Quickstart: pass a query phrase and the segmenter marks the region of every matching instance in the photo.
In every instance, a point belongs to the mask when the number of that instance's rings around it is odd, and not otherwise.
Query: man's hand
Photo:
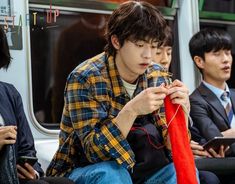
[[[214,149],[210,148],[208,151],[204,150],[204,148],[198,143],[194,141],[191,141],[190,144],[192,151],[194,155],[194,156],[205,157],[223,158],[225,157],[225,153],[228,149],[230,147],[226,147],[226,148],[222,145],[217,153]]]
[[[225,131],[221,132],[224,137],[231,138],[235,138],[235,128],[231,128]]]
[[[166,89],[164,85],[160,85],[162,86],[155,87],[151,87],[144,90],[140,93],[134,98],[129,102],[129,104],[131,107],[136,116],[141,115],[143,115],[151,113],[156,110],[157,110],[161,107],[164,102],[164,98],[166,97],[167,93],[168,90]]]
[[[208,151],[213,157],[218,158],[224,158],[225,156],[225,152],[229,149],[228,145],[227,147],[225,147],[222,145],[221,145],[219,150],[217,153],[214,149],[210,148]]]
[[[199,157],[213,157],[205,150],[204,149],[201,145],[198,144],[200,143],[191,140],[190,145],[194,156]]]
[[[25,162],[24,167],[19,165],[18,163],[17,166],[17,172],[18,178],[23,179],[36,179],[36,173],[34,169],[30,164],[26,163]]]
[[[190,109],[189,95],[189,91],[188,89],[182,82],[178,80],[174,80],[171,85],[167,88],[169,88],[168,93],[173,104],[177,104],[182,105],[182,106],[187,108],[188,112]]]
[[[155,87],[151,87],[146,89],[141,92],[125,105],[116,118],[116,124],[124,137],[128,137],[127,136],[135,120],[138,115],[143,115],[151,113],[156,110],[158,110],[163,103],[166,96],[168,90],[166,89],[164,85],[160,85],[162,86]]]
[[[1,126],[0,129],[0,151],[4,145],[11,144],[15,144],[17,135],[17,127],[15,126]]]

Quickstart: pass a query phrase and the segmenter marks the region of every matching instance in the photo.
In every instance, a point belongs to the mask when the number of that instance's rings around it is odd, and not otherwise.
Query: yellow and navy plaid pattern
[[[123,85],[117,70],[113,57],[108,57],[104,52],[84,62],[80,65],[69,75],[65,89],[64,96],[64,101],[65,101],[60,129],[61,129],[59,137],[59,147],[54,157],[47,170],[47,175],[52,176],[64,176],[75,168],[94,163],[101,162],[107,160],[116,160],[119,164],[128,169],[132,169],[135,163],[134,154],[130,146],[119,130],[115,123],[115,118],[120,111],[129,100],[130,100]],[[154,66],[139,78],[137,88],[134,94],[134,96],[147,87],[154,78],[158,85],[163,82],[169,81],[168,78],[164,71],[160,72],[156,71],[161,67],[153,68],[158,65]],[[165,116],[159,117],[165,122]]]

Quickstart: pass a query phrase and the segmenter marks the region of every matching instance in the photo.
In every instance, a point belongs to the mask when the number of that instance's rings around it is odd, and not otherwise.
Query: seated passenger
[[[197,146],[201,147],[201,151],[197,151],[198,154],[202,156],[217,157],[223,157],[228,154],[235,156],[234,147],[233,145],[228,153],[225,147],[221,146],[219,151],[210,149],[206,154],[201,145],[205,143],[209,140],[215,137],[235,137],[235,120],[234,116],[235,98],[235,93],[234,89],[229,89],[229,88],[226,82],[230,77],[231,73],[232,57],[231,53],[232,47],[232,38],[228,33],[222,30],[211,29],[204,29],[195,34],[191,39],[189,43],[190,54],[195,64],[201,72],[203,80],[199,86],[190,96],[191,109],[190,114],[193,121],[193,126],[191,131],[193,140],[197,142]]]
[[[155,63],[159,64],[165,68],[167,70],[169,70],[172,59],[172,55],[173,39],[173,35],[170,27],[167,27],[166,32],[165,30],[166,36],[166,37],[163,43],[157,50],[156,55],[154,55],[153,59]],[[214,173],[207,171],[199,171],[199,174],[200,182],[204,184],[219,184],[220,182],[218,178]],[[202,146],[199,145],[193,141],[191,141],[191,147],[195,156],[208,155],[208,153],[204,150],[203,150]]]
[[[226,82],[230,77],[231,73],[232,57],[231,53],[232,45],[232,37],[226,32],[221,30],[203,29],[193,36],[190,41],[189,46],[191,55],[194,62],[201,72],[203,80],[198,88],[194,91],[190,97],[191,108],[191,112],[190,114],[194,123],[192,134],[192,138],[199,143],[202,144],[215,137],[235,137],[235,120],[234,116],[235,98],[235,91],[229,88]],[[209,153],[214,157],[222,155],[214,150]]]
[[[0,160],[0,183],[5,184],[42,183],[73,183],[65,178],[39,178],[43,176],[43,170],[38,162],[35,163],[33,167],[28,163],[22,165],[16,164],[18,157],[23,156],[36,157],[36,151],[34,145],[34,140],[28,123],[24,112],[21,97],[20,95],[13,85],[4,82],[0,82],[0,147],[0,151],[1,155]],[[10,63],[11,59],[7,42],[6,36],[2,28],[0,26],[0,68],[4,68],[7,69]]]
[[[77,183],[94,183],[98,184],[109,183],[118,184],[143,183],[167,183],[172,184],[176,183],[176,175],[174,166],[171,157],[171,151],[169,139],[165,126],[166,120],[163,103],[167,94],[175,103],[189,108],[188,91],[182,83],[178,80],[173,82],[170,89],[161,84],[164,83],[169,84],[170,79],[166,72],[161,69],[163,67],[151,68],[152,58],[156,52],[158,43],[164,41],[166,23],[163,17],[155,7],[145,2],[128,1],[113,12],[109,20],[106,33],[107,43],[105,52],[90,59],[77,66],[69,76],[67,82],[65,89],[65,102],[61,124],[61,130],[59,138],[59,147],[52,161],[47,170],[47,175],[52,176],[65,176],[71,179]],[[146,137],[138,139],[137,135],[133,134],[133,126],[140,119],[140,123],[145,124],[144,117],[148,120],[147,122],[150,128],[146,126],[144,130],[153,134],[154,140],[163,145],[161,149],[155,149]],[[151,149],[149,155],[139,154],[135,151],[140,147],[140,152],[146,150],[143,148],[148,148],[149,144]],[[158,81],[155,87],[149,87],[150,83],[153,78]],[[160,153],[161,158],[153,153]],[[151,113],[158,110],[155,116]],[[139,132],[145,136],[144,131]],[[196,183],[198,178],[193,178]]]

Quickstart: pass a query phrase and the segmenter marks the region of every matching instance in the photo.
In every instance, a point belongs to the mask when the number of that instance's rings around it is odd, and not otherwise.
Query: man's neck
[[[214,81],[206,79],[203,80],[208,83],[209,83],[209,84],[214,86],[220,89],[225,90],[226,82],[227,81]]]
[[[130,72],[127,68],[121,60],[120,62],[120,56],[119,58],[116,54],[115,63],[116,65],[120,76],[122,79],[131,84],[135,84],[137,79],[138,79],[139,76],[135,74]]]

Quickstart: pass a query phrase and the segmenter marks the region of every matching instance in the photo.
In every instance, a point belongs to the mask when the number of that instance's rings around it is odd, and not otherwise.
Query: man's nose
[[[142,54],[145,59],[149,59],[152,58],[152,48],[148,46],[145,46],[143,52],[143,54]]]
[[[227,62],[226,63],[231,61],[232,57],[231,54],[225,52],[224,51],[222,55],[223,57],[223,62]]]

